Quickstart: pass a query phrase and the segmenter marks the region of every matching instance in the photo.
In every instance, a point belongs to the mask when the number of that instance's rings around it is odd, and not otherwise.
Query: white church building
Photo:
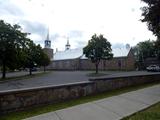
[[[69,44],[69,40],[67,40],[67,44],[65,46],[65,50],[63,51],[58,51],[54,52],[54,51],[51,47],[51,41],[49,38],[49,32],[45,41],[45,45],[44,50],[48,55],[50,57],[51,61],[50,66],[49,64],[48,69],[57,70],[93,70],[95,69],[95,65],[87,58],[85,56],[83,53],[83,48],[79,48],[73,49],[69,48],[72,46]],[[112,51],[113,55],[113,59],[109,60],[101,60],[99,67],[100,70],[134,70],[135,68],[135,61],[133,51],[132,53],[132,48],[128,45],[124,46],[126,47],[120,48],[113,48]]]

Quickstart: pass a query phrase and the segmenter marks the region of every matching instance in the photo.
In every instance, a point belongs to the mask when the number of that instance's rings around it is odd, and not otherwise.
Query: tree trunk
[[[98,66],[99,62],[97,62],[95,63],[96,67],[96,74],[98,74]]]
[[[5,60],[3,60],[2,73],[2,78],[5,79],[6,77],[6,65]]]
[[[44,65],[44,67],[44,73],[46,70]]]
[[[32,75],[32,68],[29,68],[29,75]]]

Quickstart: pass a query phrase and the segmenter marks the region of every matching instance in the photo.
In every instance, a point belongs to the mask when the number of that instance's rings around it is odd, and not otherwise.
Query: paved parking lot
[[[46,74],[31,78],[27,78],[20,80],[14,80],[4,82],[0,82],[0,91],[16,89],[27,88],[33,87],[37,87],[51,85],[57,85],[70,83],[81,82],[88,81],[89,79],[90,78],[86,75],[93,72],[89,71],[53,71]],[[159,72],[152,73],[154,72],[138,71],[127,72],[117,71],[107,71],[105,73],[108,75],[104,76],[101,77],[110,77],[125,76],[136,75],[153,74],[160,74]],[[15,73],[9,73],[9,76],[19,76],[24,75],[29,73],[27,72],[17,72]]]
[[[56,85],[69,83],[78,82],[88,81],[88,77],[86,76],[86,72],[76,72],[78,71],[69,72],[65,71],[67,72],[62,71],[64,72],[58,72],[52,71],[54,72],[49,72],[49,73],[31,78],[26,78],[22,80],[17,80],[11,81],[13,80],[9,81],[0,83],[0,91],[4,90],[19,89],[24,88],[35,87],[51,85]],[[16,73],[12,74],[14,76],[18,76],[28,74],[27,72],[23,72],[21,73]],[[11,74],[10,72],[10,77],[11,75]]]

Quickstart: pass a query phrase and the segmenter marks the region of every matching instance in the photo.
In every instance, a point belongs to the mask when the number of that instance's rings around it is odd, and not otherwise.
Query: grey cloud
[[[51,40],[54,40],[54,42],[59,42],[60,41],[59,37],[60,38],[62,39],[60,40],[66,39],[67,41],[67,36],[59,34],[60,33],[56,33],[54,34],[53,34],[50,36]],[[71,38],[71,37],[70,36],[70,38]]]
[[[57,33],[53,34],[50,36],[51,39],[56,40],[61,37],[61,35]]]
[[[59,38],[60,38],[64,37],[57,33],[54,34],[51,34],[50,37],[50,39],[52,42],[54,44],[60,41]]]
[[[35,42],[38,44],[43,45],[44,43],[44,41],[40,40]],[[43,46],[42,45],[42,47],[43,47]]]
[[[88,42],[80,40],[76,40],[76,46],[77,48],[86,47],[84,46],[88,44],[86,43]]]
[[[122,48],[126,46],[122,43],[115,43],[117,44],[112,44],[112,48]]]
[[[69,32],[69,37],[72,38],[82,37],[83,35],[83,31],[73,30]]]
[[[4,0],[2,1],[4,2],[0,1],[0,14],[3,15],[10,15],[19,16],[23,16],[24,15],[23,11],[14,4],[13,4],[8,0]]]
[[[34,22],[28,21],[22,20],[24,21],[20,21],[20,24],[24,25],[24,31],[32,34],[37,34],[43,37],[44,36],[46,36],[47,32],[47,30],[46,25],[38,22]]]

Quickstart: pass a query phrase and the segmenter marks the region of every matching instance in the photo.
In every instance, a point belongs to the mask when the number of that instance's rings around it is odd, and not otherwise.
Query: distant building
[[[49,38],[49,33],[48,31],[47,37],[45,41],[45,45],[44,50],[50,58],[51,59],[51,63],[48,67],[48,69],[59,70],[94,70],[95,68],[95,64],[93,63],[88,58],[87,59],[83,53],[83,48],[70,49],[69,39],[67,39],[67,43],[65,46],[65,50],[63,51],[58,51],[58,49],[57,48],[55,54],[52,48],[51,50],[51,42]],[[134,70],[135,68],[135,62],[134,55],[132,49],[129,44],[126,44],[126,46],[122,48],[113,48],[112,50],[113,56],[114,54],[113,59],[109,60],[101,60],[101,62],[99,64],[99,69],[102,70]]]
[[[76,49],[71,49],[63,51],[59,51],[55,53],[53,58],[51,59],[51,63],[48,67],[48,69],[59,70],[94,70],[95,68],[95,64],[90,61],[92,60],[90,60],[84,56],[82,48],[78,48]],[[132,52],[132,49],[120,48],[122,49],[116,48],[118,49],[113,49],[113,53],[114,55],[113,59],[109,60],[102,60],[99,65],[99,69],[102,70],[134,70],[135,68],[135,63],[134,56]]]

